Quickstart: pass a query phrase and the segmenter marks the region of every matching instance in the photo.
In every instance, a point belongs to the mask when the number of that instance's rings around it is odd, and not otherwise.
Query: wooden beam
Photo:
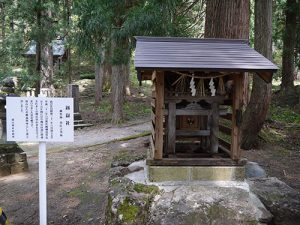
[[[154,77],[156,78],[155,81],[156,98],[155,101],[155,146],[154,159],[162,159],[163,155],[163,127],[164,107],[164,72],[162,72],[154,71],[153,76]]]
[[[157,73],[157,71],[155,69],[152,73],[152,75],[151,80],[154,81],[155,81]]]
[[[184,95],[186,96],[166,96],[165,101],[168,102],[168,101],[177,100],[177,101],[182,100],[191,101],[191,102],[195,101],[197,102],[203,100],[207,101],[209,103],[213,102],[224,103],[222,102],[226,99],[225,98],[224,96],[192,96]]]
[[[219,145],[219,149],[224,152],[228,154],[230,157],[230,150],[221,145]]]
[[[225,140],[219,137],[219,144],[228,149],[231,149],[231,144]]]
[[[219,130],[224,133],[227,134],[229,134],[230,135],[232,131],[231,128],[223,125],[219,125]]]
[[[142,80],[152,80],[152,74],[153,72],[148,70],[146,71],[141,71],[141,74]]]
[[[176,102],[169,102],[168,107],[168,128],[167,146],[167,153],[170,154],[175,154],[175,150],[176,132]]]
[[[245,74],[243,72],[243,74],[235,76],[234,77],[234,88],[233,92],[232,121],[231,142],[231,158],[234,160],[239,160],[241,155],[240,142],[240,122],[238,116],[241,112],[243,104],[243,87]]]
[[[211,104],[212,108],[212,114],[210,122],[210,131],[211,129],[210,136],[210,140],[211,146],[210,151],[213,155],[213,153],[218,153],[218,146],[219,126],[219,104],[215,102]]]
[[[200,136],[209,136],[210,134],[210,130],[177,130],[176,132],[176,136],[189,136],[193,137]]]
[[[232,119],[232,113],[228,113],[224,115],[220,115],[220,117],[224,119],[229,120],[231,121]]]
[[[272,72],[257,72],[257,75],[261,78],[267,83],[271,83],[272,82],[272,78],[273,74]]]

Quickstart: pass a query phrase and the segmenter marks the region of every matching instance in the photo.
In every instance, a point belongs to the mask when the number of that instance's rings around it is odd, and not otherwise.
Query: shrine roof
[[[277,71],[278,67],[269,60],[249,46],[248,40],[230,39],[199,39],[175,37],[136,37],[137,42],[136,47],[134,63],[137,70],[152,70],[156,69],[161,70],[185,70],[218,71],[265,72],[272,73]]]
[[[54,40],[52,41],[53,55],[55,57],[59,57],[64,55],[65,53],[65,48],[63,40]],[[27,56],[35,56],[36,54],[36,43],[35,41],[31,41],[27,51],[24,55]]]

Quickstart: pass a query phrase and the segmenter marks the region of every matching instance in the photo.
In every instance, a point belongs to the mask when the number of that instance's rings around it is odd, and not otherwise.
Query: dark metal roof
[[[139,70],[151,70],[155,69],[168,70],[199,70],[222,71],[234,71],[275,72],[279,68],[270,61],[250,47],[247,40],[227,39],[199,39],[171,37],[136,37],[137,42],[135,54],[135,67]]]

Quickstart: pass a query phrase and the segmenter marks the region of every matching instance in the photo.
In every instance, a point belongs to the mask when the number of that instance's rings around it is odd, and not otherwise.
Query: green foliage
[[[110,113],[111,111],[111,107],[109,99],[104,99],[100,102],[100,106],[99,106],[97,111],[103,113]]]
[[[137,118],[139,117],[143,117],[147,115],[150,115],[151,109],[149,104],[145,104],[143,101],[139,102],[135,101],[136,102],[126,101],[124,105],[124,111],[127,119]]]
[[[59,37],[65,37],[68,29],[70,29],[70,24],[67,23],[65,14],[66,10],[65,5],[65,1],[59,0],[43,0],[32,1],[26,0],[22,1],[2,0],[3,11],[1,17],[2,22],[5,26],[4,30],[6,34],[0,37],[0,78],[7,76],[17,76],[19,79],[21,84],[21,88],[31,87],[41,76],[35,72],[35,56],[28,60],[23,54],[26,52],[31,41],[35,41],[44,44],[44,45]],[[64,79],[61,77],[65,75],[61,71],[56,75],[57,79],[54,78],[54,85],[60,85]],[[40,21],[38,22],[37,15],[40,11]]]
[[[79,29],[77,35],[77,43],[83,51],[90,53],[99,59],[99,48],[105,49],[111,47],[112,40],[119,44],[113,52],[111,61],[114,65],[128,63],[130,54],[129,50],[133,48],[135,43],[133,36],[141,35],[160,36],[199,36],[203,33],[204,21],[204,1],[201,0],[192,2],[180,0],[170,1],[153,0],[149,1],[144,0],[140,1],[112,1],[108,0],[94,1],[88,1],[74,0],[74,11],[77,17],[77,25]]]
[[[86,73],[84,74],[80,74],[80,79],[95,79],[95,73]]]
[[[285,107],[276,106],[272,104],[270,107],[269,112],[270,110],[270,116],[271,120],[279,122],[295,124],[300,124],[300,115],[296,113],[289,108]]]

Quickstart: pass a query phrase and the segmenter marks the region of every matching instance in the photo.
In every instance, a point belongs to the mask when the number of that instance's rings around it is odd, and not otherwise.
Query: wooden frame
[[[155,146],[154,155],[154,159],[158,160],[163,158],[163,126],[164,106],[164,72],[158,71],[154,71],[152,77],[153,75],[153,80],[155,88],[156,95],[155,96],[155,127],[154,131],[155,139],[154,148]]]
[[[231,148],[230,153],[231,151],[231,157],[233,160],[237,160],[241,157],[240,140],[241,133],[240,135],[241,118],[243,102],[243,93],[244,85],[245,73],[242,73],[241,75],[233,77],[234,81],[233,99],[232,112],[232,119],[231,140]]]
[[[165,94],[165,72],[154,70],[151,77],[153,82],[152,99],[151,103],[152,109],[151,119],[153,127],[150,142],[152,150],[150,154],[151,164],[156,165],[155,161],[165,161],[164,165],[172,165],[175,161],[184,165],[192,162],[196,165],[219,165],[218,162],[222,165],[237,165],[241,155],[240,144],[240,131],[241,115],[244,98],[244,86],[246,81],[246,77],[245,73],[232,75],[233,83],[232,98],[230,100],[232,108],[232,113],[224,115],[220,112],[219,106],[225,103],[226,98],[222,96],[211,97],[205,96],[197,98],[190,96],[170,96]],[[192,158],[195,160],[183,158],[176,158],[170,159],[173,157],[179,156],[183,153],[175,153],[175,145],[177,135],[181,138],[188,137],[201,137],[201,143],[204,136],[209,136],[210,150],[211,156],[206,158]],[[176,130],[176,116],[183,116],[181,115],[208,116],[210,119],[208,123],[210,130]],[[189,110],[184,108],[176,109],[176,104],[183,100],[192,101],[202,100],[202,99],[210,103],[212,107],[209,111],[209,113],[199,109]],[[219,131],[231,135],[231,144],[224,140],[219,136]],[[231,121],[232,126],[228,127],[223,125],[219,125],[219,118],[223,118]],[[216,155],[221,154],[219,151],[228,154],[229,158],[223,158]],[[166,123],[166,127],[164,129],[164,119]],[[171,157],[169,158],[164,158],[164,155]],[[214,154],[216,158],[211,158]],[[164,108],[167,104],[167,109]],[[186,155],[192,155],[187,153]]]

